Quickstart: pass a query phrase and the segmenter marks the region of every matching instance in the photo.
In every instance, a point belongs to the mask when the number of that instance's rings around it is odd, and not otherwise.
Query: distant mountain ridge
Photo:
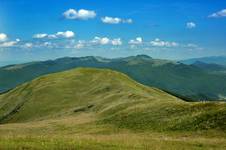
[[[54,60],[35,62],[28,63],[16,65],[11,65],[0,68],[0,91],[3,92],[13,88],[25,82],[30,81],[35,78],[44,75],[51,73],[59,72],[79,67],[105,68],[115,70],[126,74],[135,80],[145,85],[159,88],[168,92],[174,93],[180,97],[183,97],[189,100],[222,100],[226,99],[226,76],[221,72],[213,70],[206,69],[205,67],[201,67],[194,64],[188,65],[178,62],[168,60],[154,59],[151,57],[144,55],[139,55],[130,57],[110,59],[99,57],[90,56],[84,57],[69,57],[61,58]]]
[[[199,61],[197,61],[192,64],[191,65],[198,67],[202,69],[208,70],[212,72],[215,71],[219,71],[217,72],[222,71],[226,71],[226,66],[221,65],[212,63],[211,64]]]
[[[226,66],[226,56],[214,56],[210,57],[207,57],[195,58],[183,60],[179,61],[186,64],[192,64],[198,61],[201,62],[211,64],[216,64]]]

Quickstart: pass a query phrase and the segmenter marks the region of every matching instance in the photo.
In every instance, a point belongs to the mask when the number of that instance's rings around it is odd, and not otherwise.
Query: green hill
[[[226,103],[201,103],[197,102],[193,103],[185,102],[158,89],[144,86],[138,83],[121,73],[109,70],[101,69],[88,69],[81,68],[43,76],[24,84],[0,96],[0,149],[92,149],[96,150],[103,149],[155,149],[222,149],[226,148],[226,135],[224,134],[226,130]]]
[[[149,86],[153,86],[161,89],[170,93],[174,93],[180,97],[184,97],[189,100],[221,100],[225,99],[226,95],[226,77],[222,70],[217,72],[214,67],[202,67],[194,65],[187,65],[166,60],[154,59],[148,56],[142,55],[115,59],[107,59],[99,57],[92,57],[70,58],[63,58],[52,61],[36,62],[18,65],[13,65],[0,68],[0,91],[4,92],[16,86],[40,76],[52,73],[63,71],[77,67],[83,67],[106,68],[115,70],[126,74],[135,80],[145,85]]]
[[[125,128],[139,129],[174,130],[200,130],[212,128],[213,129],[226,130],[226,126],[225,122],[226,118],[226,105],[223,103],[187,103],[160,90],[153,88],[149,88],[137,83],[125,75],[120,73],[108,70],[88,69],[76,69],[68,71],[49,75],[33,80],[32,82],[26,83],[5,94],[1,95],[0,100],[0,114],[2,122],[21,122],[52,118],[62,115],[70,115],[75,113],[85,111],[91,111],[99,117],[101,122],[112,123]]]

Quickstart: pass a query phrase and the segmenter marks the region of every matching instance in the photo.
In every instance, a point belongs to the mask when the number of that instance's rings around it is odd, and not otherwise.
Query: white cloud
[[[65,38],[73,38],[75,35],[75,33],[71,31],[67,31],[63,32],[58,32],[54,34],[39,33],[34,35],[33,34],[33,38],[38,39],[43,39],[47,38],[50,39]]]
[[[89,47],[101,45],[106,45],[119,46],[123,44],[122,40],[120,39],[122,38],[109,39],[111,38],[105,37],[99,37],[97,36],[95,37],[91,40],[89,41],[79,40],[74,47],[77,49],[80,49],[85,47]]]
[[[16,46],[17,43],[20,42],[20,39],[16,39],[15,41],[9,41],[1,43],[0,42],[0,47],[11,47]]]
[[[74,32],[70,31],[65,31],[67,32],[57,32],[56,35],[57,37],[66,38],[73,38],[75,36]]]
[[[223,9],[223,10],[216,12],[208,16],[208,17],[213,18],[215,18],[226,17],[226,9]]]
[[[6,41],[8,37],[7,36],[6,34],[2,33],[0,33],[0,43],[2,41]]]
[[[52,46],[52,43],[50,42],[44,42],[43,45],[48,47]]]
[[[63,13],[63,15],[66,19],[70,19],[74,20],[75,19],[86,20],[91,19],[96,17],[96,15],[95,11],[82,9],[78,10],[78,11],[74,9],[70,9],[66,11]]]
[[[174,47],[179,46],[179,44],[175,42],[173,42],[163,41],[157,38],[156,39],[150,42],[151,46],[158,47]]]
[[[122,42],[120,38],[116,38],[118,39],[114,39],[111,41],[112,45],[117,46],[123,45],[122,44]]]
[[[133,20],[131,19],[125,19],[121,21],[124,23],[131,24],[133,23]]]
[[[117,24],[121,23],[121,19],[119,18],[115,18],[109,17],[105,16],[107,17],[101,18],[101,19],[103,23],[110,24]]]
[[[197,25],[193,22],[187,22],[186,27],[189,29],[195,28],[196,26]]]
[[[102,17],[101,20],[103,23],[110,24],[116,24],[125,23],[129,24],[133,23],[133,20],[131,19],[123,19],[116,17],[115,18],[106,16],[107,17]]]
[[[15,41],[8,41],[10,42],[5,42],[0,44],[0,47],[11,47],[16,45],[18,43]]]
[[[33,34],[33,38],[38,39],[48,38],[48,34],[43,33],[39,33],[34,35]]]
[[[133,39],[129,41],[129,44],[136,45],[142,44],[143,42],[143,41],[142,37],[138,37],[135,39]]]
[[[99,37],[95,37],[91,42],[91,43],[103,45],[106,45],[110,43],[110,39],[106,37],[101,38]]]
[[[80,40],[79,40],[77,44],[75,46],[76,49],[80,49],[85,47],[85,43],[87,42]]]
[[[106,37],[100,38],[102,37],[96,37],[89,43],[93,44],[104,45],[110,45],[117,46],[122,45],[122,42],[120,38],[111,39]]]
[[[35,38],[39,39],[48,37],[48,34],[43,33],[40,33],[33,35],[33,38]]]
[[[33,46],[33,44],[31,43],[25,43],[24,46],[26,48],[32,48]]]

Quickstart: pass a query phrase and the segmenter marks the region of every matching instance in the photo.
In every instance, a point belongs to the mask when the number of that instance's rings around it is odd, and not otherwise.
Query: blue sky
[[[155,58],[182,59],[196,57],[219,55],[226,55],[226,1],[222,0],[215,1],[211,0],[191,0],[187,1],[183,0],[141,0],[137,1],[125,0],[27,0],[0,0],[0,62],[5,62],[10,63],[50,59],[67,56],[82,56],[93,55],[107,57],[121,57],[139,54],[147,54]]]

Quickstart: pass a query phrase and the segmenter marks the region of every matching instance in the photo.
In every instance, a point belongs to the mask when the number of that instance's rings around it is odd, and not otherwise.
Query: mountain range
[[[144,55],[139,55],[123,58],[109,59],[100,57],[96,57],[92,56],[76,58],[77,57],[67,57],[54,60],[27,63],[23,64],[15,65],[11,65],[0,68],[0,91],[5,92],[21,84],[34,79],[37,77],[51,73],[54,73],[78,67],[84,67],[105,68],[115,70],[126,74],[136,81],[148,86],[152,87],[156,87],[176,96],[184,99],[188,101],[222,100],[226,99],[226,78],[225,67],[220,65],[214,64],[209,64],[202,62],[197,61],[192,64],[184,64],[180,62],[158,59],[154,59],[148,56]]]
[[[211,57],[206,57],[196,58],[188,59],[180,61],[181,62],[187,64],[192,64],[198,61],[201,62],[209,64],[216,64],[226,66],[226,56],[209,56]]]

